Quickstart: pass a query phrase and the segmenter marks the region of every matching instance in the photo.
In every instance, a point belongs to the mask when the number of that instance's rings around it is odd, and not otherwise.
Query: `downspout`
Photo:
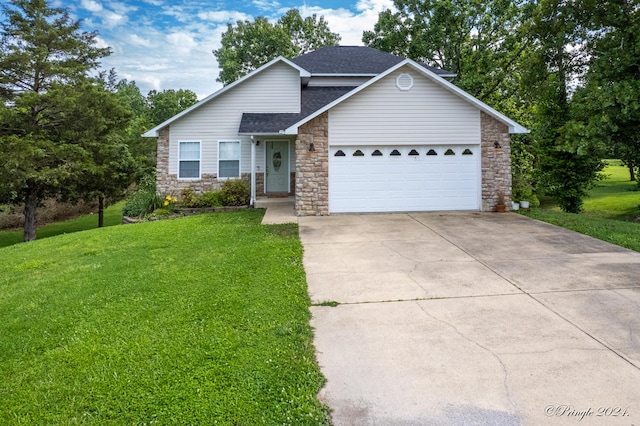
[[[250,205],[251,209],[255,207],[256,195],[256,142],[253,135],[251,135],[251,188]]]

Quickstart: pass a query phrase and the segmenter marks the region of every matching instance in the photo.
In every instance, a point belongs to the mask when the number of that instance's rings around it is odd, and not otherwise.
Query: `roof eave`
[[[281,136],[284,134],[284,130],[280,130],[277,132],[239,132],[238,135],[241,136]]]
[[[312,73],[311,76],[314,77],[374,77],[379,74],[371,73]]]

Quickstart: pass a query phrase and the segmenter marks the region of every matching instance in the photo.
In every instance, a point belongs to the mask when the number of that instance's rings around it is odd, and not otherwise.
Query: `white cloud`
[[[105,11],[102,14],[102,22],[104,26],[111,29],[117,26],[126,24],[128,22],[128,18],[125,14],[120,14],[110,11]]]
[[[81,7],[93,13],[97,13],[102,12],[103,8],[102,4],[96,1],[92,0],[81,0]]]
[[[118,26],[126,24],[128,21],[128,14],[129,14],[137,10],[137,7],[118,2],[112,2],[108,4],[111,9],[105,8],[102,3],[95,0],[81,0],[80,6],[93,14],[94,18],[100,18],[102,26],[109,29],[112,29]],[[93,23],[93,20],[85,20],[85,23]]]
[[[180,32],[176,32],[169,34],[166,38],[170,46],[172,46],[167,49],[171,49],[173,46],[173,51],[179,53],[181,57],[187,55],[198,46],[198,44],[195,39],[194,35],[187,32],[182,31]]]
[[[111,46],[101,37],[97,35],[95,39],[96,43],[95,46],[99,48],[106,48]]]
[[[270,1],[268,0],[254,0],[252,3],[255,7],[261,10],[276,10],[280,8],[281,6],[279,2],[275,0]]]
[[[328,9],[317,6],[303,6],[299,8],[300,12],[303,17],[309,16],[313,14],[324,17],[328,24],[331,31],[340,34],[342,38],[340,42],[341,45],[362,45],[362,33],[366,30],[372,30],[378,19],[378,15],[383,9],[393,7],[392,1],[388,0],[362,0],[356,5],[359,13],[355,13],[348,9]]]
[[[234,23],[239,20],[243,21],[252,19],[252,17],[242,12],[232,11],[209,11],[205,12],[201,12],[197,15],[201,20],[205,20],[215,22],[232,22]]]
[[[132,34],[130,37],[131,43],[137,46],[147,47],[149,48],[154,47],[154,43],[150,40],[146,38],[141,37],[136,34]]]

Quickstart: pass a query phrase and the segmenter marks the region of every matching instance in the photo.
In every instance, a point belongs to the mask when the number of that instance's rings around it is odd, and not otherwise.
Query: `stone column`
[[[481,111],[481,140],[482,162],[482,211],[495,211],[495,206],[498,202],[498,199],[501,194],[508,211],[511,207],[512,191],[511,158],[510,137],[508,126],[502,123],[485,113]]]
[[[326,112],[301,126],[298,130],[298,136],[295,143],[296,155],[295,190],[296,199],[295,208],[297,216],[317,216],[329,214],[328,205],[328,112]]]
[[[157,144],[156,185],[157,192],[161,194],[169,193],[171,189],[171,180],[169,174],[169,161],[170,153],[169,155],[170,126],[162,128],[158,133]]]

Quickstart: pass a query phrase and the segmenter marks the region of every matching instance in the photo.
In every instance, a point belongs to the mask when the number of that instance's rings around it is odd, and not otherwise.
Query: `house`
[[[217,189],[225,179],[241,178],[251,184],[252,204],[258,196],[295,196],[296,215],[327,215],[332,213],[466,210],[493,211],[500,194],[509,202],[511,190],[510,134],[525,133],[527,129],[448,82],[450,73],[370,48],[341,46],[323,48],[292,59],[277,58],[145,133],[146,137],[157,137],[157,188],[159,192],[178,194],[182,188],[191,187],[198,192]]]

